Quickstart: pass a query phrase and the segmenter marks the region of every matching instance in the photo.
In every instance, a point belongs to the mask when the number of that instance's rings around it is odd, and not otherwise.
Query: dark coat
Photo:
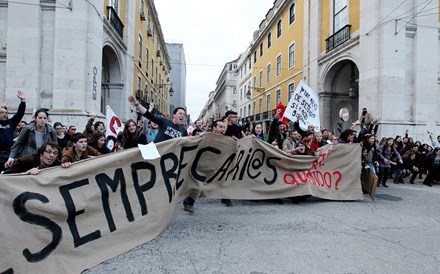
[[[17,159],[12,166],[4,171],[4,174],[10,174],[26,172],[31,169],[36,167],[40,168],[40,159],[39,155],[35,154],[31,155],[30,155]],[[49,167],[57,166],[61,165],[57,158],[52,165]]]

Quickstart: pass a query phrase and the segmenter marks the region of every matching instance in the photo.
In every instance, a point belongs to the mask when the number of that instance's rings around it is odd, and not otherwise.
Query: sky
[[[234,60],[247,49],[252,40],[254,31],[258,29],[267,12],[273,5],[274,0],[154,0],[155,4],[164,37],[166,43],[183,43],[185,55],[187,75],[186,84],[186,99],[187,113],[191,115],[191,121],[196,120],[208,99],[209,92],[215,89],[217,80],[225,64],[230,61]]]

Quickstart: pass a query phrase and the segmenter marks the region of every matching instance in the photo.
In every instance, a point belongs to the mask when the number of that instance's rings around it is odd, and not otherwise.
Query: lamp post
[[[251,97],[251,89],[256,91],[259,92],[264,92],[265,89],[264,88],[254,87],[248,86],[248,91],[247,89],[246,95],[247,99],[250,99]]]
[[[159,89],[164,87],[166,86],[170,86],[169,92],[168,90],[170,96],[173,96],[174,92],[173,88],[172,87],[172,83],[168,84],[154,84],[155,87]]]

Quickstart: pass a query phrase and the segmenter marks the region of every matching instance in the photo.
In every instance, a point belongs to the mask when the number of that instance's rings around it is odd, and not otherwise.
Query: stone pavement
[[[167,229],[156,239],[84,272],[88,274],[129,273],[383,273],[440,273],[440,186],[426,187],[418,180],[415,185],[405,184],[396,185],[389,180],[389,188],[378,187],[376,199],[374,203],[366,194],[363,201],[351,202],[335,202],[311,198],[306,203],[294,204],[288,199],[283,199],[284,204],[279,204],[273,201],[233,201],[233,207],[226,207],[214,199],[201,199],[197,201],[195,215],[184,212],[182,207],[178,206],[173,220]]]

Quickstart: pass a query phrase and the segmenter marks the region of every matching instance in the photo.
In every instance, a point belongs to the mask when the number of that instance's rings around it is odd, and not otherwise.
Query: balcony
[[[332,50],[350,39],[350,31],[351,25],[346,25],[331,36],[330,37],[326,39],[326,52],[328,52]]]
[[[122,39],[123,34],[123,30],[124,26],[117,13],[112,6],[107,6],[108,16],[108,18],[107,18],[115,30],[120,36]]]

